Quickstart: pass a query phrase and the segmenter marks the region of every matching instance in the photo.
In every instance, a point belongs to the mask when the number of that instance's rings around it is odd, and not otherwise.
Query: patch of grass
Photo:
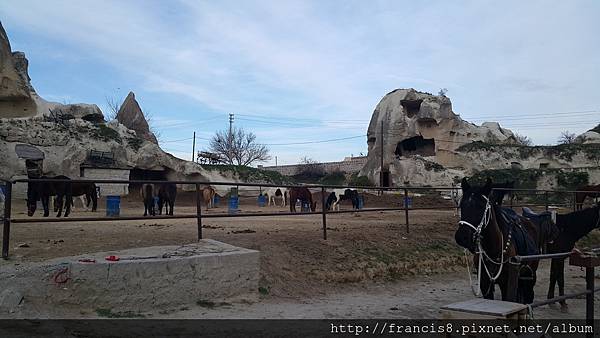
[[[143,139],[136,137],[132,137],[134,138],[128,138],[127,140],[128,146],[136,151],[138,151],[141,147],[144,141]]]
[[[267,295],[269,294],[269,290],[268,287],[259,286],[258,290],[259,294],[263,295]]]
[[[340,171],[339,171],[327,174],[325,174],[319,181],[319,183],[326,185],[344,185],[346,181],[345,173]]]
[[[515,144],[493,144],[480,141],[476,141],[460,146],[456,151],[463,152],[472,152],[477,151],[494,152],[502,154],[506,157],[512,157],[516,155],[523,160],[531,157],[537,153],[542,153],[546,157],[552,157],[562,159],[570,162],[576,154],[581,153],[585,155],[587,159],[600,163],[600,144],[583,144],[579,143],[563,144],[551,146],[527,146]]]
[[[100,140],[108,141],[112,140],[115,141],[120,144],[122,143],[121,137],[117,131],[109,127],[105,124],[102,123],[97,125],[97,129],[93,129],[91,132],[91,136],[97,139],[102,139]]]
[[[368,177],[369,176],[359,176],[358,173],[353,173],[350,177],[348,181],[348,185],[353,186],[374,186],[373,181],[372,183]]]
[[[277,184],[294,184],[293,180],[286,176],[282,175],[278,172],[260,169],[247,166],[230,165],[226,164],[218,165],[213,165],[203,164],[201,168],[211,171],[217,171],[223,175],[230,173],[238,177],[243,181],[248,182],[263,182]]]
[[[98,316],[102,317],[111,318],[145,318],[145,315],[142,314],[138,312],[128,311],[113,312],[112,309],[100,308],[99,308],[95,310]]]

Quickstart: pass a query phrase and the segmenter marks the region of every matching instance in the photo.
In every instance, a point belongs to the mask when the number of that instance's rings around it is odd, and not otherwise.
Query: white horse
[[[288,195],[289,193],[287,188],[277,187],[269,187],[264,190],[263,195],[267,196],[268,202],[268,206],[272,206],[271,205],[272,202],[274,206],[278,206],[277,205],[275,198],[279,196],[282,200],[282,206],[287,206],[287,201]]]

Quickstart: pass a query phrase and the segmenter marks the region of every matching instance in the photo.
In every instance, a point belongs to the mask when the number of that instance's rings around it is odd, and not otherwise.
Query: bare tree
[[[567,130],[562,132],[560,137],[559,138],[558,143],[561,144],[569,144],[576,143],[576,137],[577,137],[575,133],[571,133]]]
[[[116,119],[118,113],[120,109],[121,104],[119,100],[115,97],[111,97],[105,96],[105,101],[108,108],[108,110],[106,113],[106,117],[108,121],[112,121],[112,120]]]
[[[256,136],[251,132],[247,132],[242,128],[234,127],[230,134],[228,130],[216,131],[209,143],[209,151],[217,154],[228,164],[245,165],[249,165],[255,162],[262,162],[270,159],[269,150],[266,146],[256,142]]]
[[[302,166],[300,170],[300,175],[306,177],[318,177],[323,176],[325,173],[322,167],[319,162],[309,157],[305,156],[300,159],[300,163]]]
[[[516,144],[525,146],[529,146],[533,145],[533,142],[527,136],[515,133],[514,135]]]

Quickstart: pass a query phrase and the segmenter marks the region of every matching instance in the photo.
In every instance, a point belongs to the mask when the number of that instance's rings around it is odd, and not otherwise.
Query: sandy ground
[[[147,317],[186,318],[370,318],[384,317],[403,318],[438,317],[439,306],[472,298],[464,263],[464,257],[453,238],[457,220],[451,211],[426,211],[410,212],[410,233],[406,232],[403,211],[327,215],[328,239],[322,240],[321,215],[203,219],[203,237],[261,251],[260,301],[252,304],[205,304],[177,309],[161,309],[153,313],[138,314]],[[13,224],[11,232],[11,259],[0,264],[18,264],[86,253],[146,246],[183,244],[195,241],[197,234],[196,219],[162,220],[148,218],[142,221],[90,222]],[[534,311],[539,317],[564,318],[568,317],[583,318],[584,300],[571,300],[570,312],[566,314],[546,306]],[[91,308],[61,312],[39,309],[39,317],[95,317],[99,315]],[[583,271],[570,267],[567,279],[567,292],[584,289]],[[195,214],[195,203],[191,196],[181,195],[175,210],[176,214]],[[282,207],[258,208],[254,199],[241,199],[240,206],[243,212],[288,211]],[[121,215],[139,215],[144,212],[139,201],[123,199]],[[536,291],[538,300],[546,297],[548,266],[542,265]],[[73,217],[102,216],[105,212],[102,203],[98,212],[75,211]],[[24,204],[13,203],[14,217],[26,217]],[[220,206],[208,213],[225,213],[227,208]],[[430,200],[426,202],[447,205],[447,201]],[[377,207],[374,197],[366,207]],[[343,203],[342,209],[350,207]]]

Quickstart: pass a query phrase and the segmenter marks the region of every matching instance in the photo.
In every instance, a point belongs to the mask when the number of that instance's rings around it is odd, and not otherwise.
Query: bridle
[[[478,282],[481,286],[481,267],[483,266],[486,273],[491,282],[490,284],[490,288],[494,285],[495,281],[499,278],[502,272],[504,264],[508,262],[508,258],[505,262],[504,256],[505,252],[510,248],[512,234],[512,230],[509,230],[506,243],[504,240],[504,235],[500,230],[501,242],[503,245],[499,262],[489,256],[482,246],[482,241],[483,237],[482,232],[488,225],[492,217],[492,206],[487,196],[481,195],[485,200],[486,204],[480,223],[476,226],[466,221],[462,220],[458,222],[459,225],[466,225],[474,230],[473,239],[477,246],[476,254],[479,254],[478,271]],[[499,266],[497,273],[493,277],[484,261],[484,258],[494,264]],[[475,296],[482,296],[474,289],[469,268],[469,263],[467,259],[467,267],[472,290]],[[467,248],[463,251],[467,256]]]

